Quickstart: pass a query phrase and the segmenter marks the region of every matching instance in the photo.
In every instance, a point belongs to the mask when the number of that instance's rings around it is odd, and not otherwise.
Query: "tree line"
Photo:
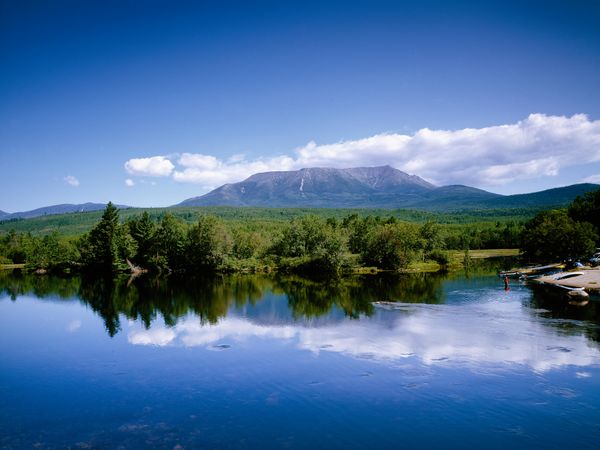
[[[335,273],[359,266],[390,270],[406,268],[415,261],[434,261],[442,265],[448,264],[447,250],[462,250],[486,248],[521,248],[528,259],[535,260],[557,260],[591,254],[597,244],[600,215],[600,190],[576,199],[567,209],[543,211],[526,223],[506,222],[484,227],[476,224],[444,225],[431,221],[418,224],[399,220],[394,217],[348,215],[342,219],[309,215],[293,218],[289,222],[280,224],[266,223],[262,226],[245,227],[239,222],[229,222],[211,215],[200,216],[192,225],[168,213],[159,218],[153,218],[146,212],[121,222],[118,210],[112,203],[108,204],[100,219],[89,232],[75,238],[59,237],[56,233],[41,237],[25,233],[8,232],[0,236],[0,263],[25,263],[29,268],[53,271],[83,271],[112,272],[128,270],[132,265],[154,272],[269,270],[274,269],[291,272]]]

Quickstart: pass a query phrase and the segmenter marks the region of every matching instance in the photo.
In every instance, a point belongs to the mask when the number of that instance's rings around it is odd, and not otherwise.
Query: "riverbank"
[[[434,261],[414,261],[406,268],[396,271],[403,273],[422,273],[437,272],[441,270],[455,271],[463,269],[469,260],[476,260],[496,258],[513,257],[519,256],[519,249],[483,249],[485,250],[451,251],[447,252],[448,260],[448,264],[444,265]],[[265,264],[258,261],[254,261],[247,265],[242,263],[235,266],[228,266],[221,270],[217,269],[216,272],[237,273],[260,273],[283,272],[293,272],[289,264],[284,267],[279,267],[275,265]],[[377,267],[367,267],[356,264],[343,272],[354,274],[365,274],[387,272],[397,272],[394,271],[378,269]],[[11,270],[15,269],[28,270],[25,264],[0,264],[0,270]],[[35,273],[35,268],[30,270]],[[352,256],[357,258],[357,254]]]

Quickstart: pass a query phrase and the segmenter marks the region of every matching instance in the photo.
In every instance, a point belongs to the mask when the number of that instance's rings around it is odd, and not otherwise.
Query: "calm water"
[[[189,280],[104,280],[68,279],[0,273],[0,448],[469,448],[598,448],[600,440],[600,301],[578,308],[514,282],[507,293],[493,273],[482,270],[468,275],[365,276],[330,283],[264,276],[234,276]],[[392,301],[396,304],[373,305],[373,301]]]

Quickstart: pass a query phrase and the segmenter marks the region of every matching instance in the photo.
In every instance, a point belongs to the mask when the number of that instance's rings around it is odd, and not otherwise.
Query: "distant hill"
[[[239,183],[227,184],[204,195],[183,201],[178,206],[214,206],[218,205],[237,206],[285,207],[372,208],[402,208],[442,199],[446,201],[481,200],[497,197],[499,195],[466,186],[451,186],[439,188],[415,175],[410,175],[388,166],[343,169],[323,168],[307,168],[295,171],[268,172],[256,174]]]
[[[100,203],[86,203],[82,204],[61,204],[44,207],[28,211],[13,213],[6,213],[0,212],[0,220],[19,219],[24,219],[56,214],[62,214],[80,212],[86,212],[102,210],[106,207],[106,204]],[[121,205],[117,205],[118,208],[123,209],[130,208],[127,206]]]
[[[505,196],[463,185],[456,185],[437,187],[415,175],[410,175],[388,166],[343,169],[321,168],[307,168],[295,171],[266,172],[253,175],[241,182],[224,185],[202,196],[187,199],[175,206],[244,206],[267,207],[313,207],[336,208],[407,208],[434,211],[451,211],[517,208],[544,208],[565,206],[577,196],[600,187],[593,184],[580,184],[533,193]]]
[[[240,207],[273,208],[295,208],[300,211],[304,208],[314,208],[404,210],[413,212],[458,213],[469,216],[491,216],[530,215],[541,209],[566,206],[578,196],[600,188],[597,184],[579,184],[532,193],[504,196],[464,185],[436,186],[415,175],[410,175],[389,166],[344,169],[312,168],[290,171],[258,173],[241,182],[224,185],[204,195],[186,200],[175,206],[181,211],[183,207]],[[16,220],[76,213],[102,211],[106,205],[102,203],[85,203],[81,204],[60,204],[12,214],[0,210],[0,221],[7,224]],[[129,205],[117,205],[119,209],[130,209]]]
[[[600,185],[587,183],[583,183],[531,193],[525,194],[517,194],[491,199],[485,202],[483,206],[494,208],[527,208],[543,206],[545,208],[558,207],[562,207],[572,202],[576,197],[595,190],[600,189]]]

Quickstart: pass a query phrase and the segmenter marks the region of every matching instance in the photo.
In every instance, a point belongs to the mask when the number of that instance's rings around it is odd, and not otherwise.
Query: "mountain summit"
[[[183,201],[177,206],[213,206],[217,205],[240,206],[302,207],[406,207],[432,201],[438,198],[437,192],[446,197],[452,192],[461,197],[466,196],[482,200],[498,196],[478,189],[462,186],[458,189],[439,188],[415,175],[410,175],[387,165],[376,167],[364,167],[343,169],[325,168],[306,168],[294,171],[284,171],[257,173],[238,183],[226,184],[204,195]]]

